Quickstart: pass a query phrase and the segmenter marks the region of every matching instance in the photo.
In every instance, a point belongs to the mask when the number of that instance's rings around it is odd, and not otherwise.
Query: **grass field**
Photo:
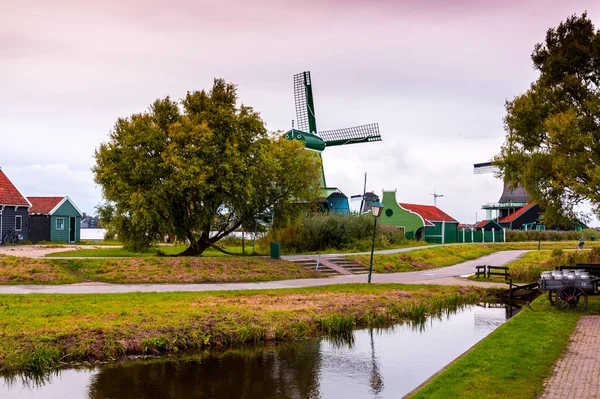
[[[477,288],[355,284],[288,290],[249,291],[196,293],[144,293],[89,295],[0,295],[0,335],[0,370],[5,371],[41,371],[57,367],[63,362],[116,359],[125,355],[158,354],[193,348],[216,348],[244,343],[292,340],[328,334],[348,333],[355,327],[382,326],[410,319],[417,319],[468,303],[472,303],[487,299],[486,291]]]
[[[412,396],[412,399],[430,398],[501,399],[507,398],[520,399],[535,399],[541,393],[544,380],[550,375],[553,365],[566,349],[571,335],[577,322],[582,315],[600,314],[600,301],[598,297],[591,297],[587,311],[559,311],[550,305],[545,295],[532,302],[531,309],[525,308],[516,316],[501,326],[471,350],[448,367]]]
[[[113,283],[193,283],[271,281],[275,280],[322,277],[320,274],[286,261],[255,257],[202,258],[194,257],[156,257],[93,259],[55,259],[47,258],[41,259],[0,256],[0,284],[67,284],[90,281]]]
[[[146,252],[140,252],[132,251],[122,248],[98,248],[82,249],[70,251],[57,252],[46,255],[46,257],[146,257],[164,255],[176,255],[184,251],[188,247],[185,245],[160,245],[162,246],[150,247]],[[202,257],[220,257],[229,255],[214,249],[209,249],[203,253]],[[226,246],[223,248],[227,251],[242,256],[242,246]],[[245,254],[250,255],[252,251],[252,246],[245,246]],[[258,252],[256,255],[260,255]]]

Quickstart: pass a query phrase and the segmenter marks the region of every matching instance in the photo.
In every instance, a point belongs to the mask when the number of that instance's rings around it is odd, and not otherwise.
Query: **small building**
[[[541,211],[540,207],[535,202],[530,202],[515,212],[497,220],[498,224],[510,230],[529,230],[537,228]],[[541,225],[540,228],[544,229]]]
[[[29,211],[30,217],[30,241],[36,243],[40,241],[57,242],[67,242],[71,243],[80,241],[81,237],[80,233],[82,213],[68,196],[60,197],[37,197],[31,196],[27,198],[31,204]]]
[[[452,243],[459,242],[458,229],[459,222],[435,206],[427,205],[400,203],[399,205],[403,208],[420,215],[426,223],[424,233],[424,240],[428,242],[441,243]]]
[[[22,195],[4,173],[0,168],[0,242],[4,243],[6,240],[10,240],[16,237],[23,241],[28,240],[29,218],[28,210],[31,206],[30,202]]]

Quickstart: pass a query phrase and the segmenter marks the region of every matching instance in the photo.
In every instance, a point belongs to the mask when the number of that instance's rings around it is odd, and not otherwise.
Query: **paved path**
[[[585,316],[580,319],[572,336],[566,355],[555,364],[552,375],[544,384],[544,391],[540,399],[559,399],[600,398],[600,336],[598,332],[600,328],[600,316]]]
[[[0,294],[56,293],[113,293],[138,292],[208,291],[291,288],[353,283],[363,283],[367,281],[367,275],[346,275],[327,278],[286,280],[253,283],[163,284],[130,284],[83,283],[68,285],[57,285],[53,286],[45,285],[0,286]],[[382,274],[373,274],[372,283],[438,284],[453,285],[470,285],[491,287],[492,286],[506,288],[506,284],[481,283],[457,278],[457,277],[474,273],[476,265],[488,265],[501,266],[518,258],[528,251],[522,250],[513,250],[494,253],[475,260],[467,261],[453,266],[417,272],[413,272]]]

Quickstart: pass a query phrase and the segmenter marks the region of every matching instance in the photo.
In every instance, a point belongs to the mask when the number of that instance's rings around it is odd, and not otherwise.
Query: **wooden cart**
[[[583,278],[567,279],[539,279],[538,283],[540,291],[544,293],[548,292],[548,297],[551,304],[561,309],[574,309],[581,301],[583,310],[587,308],[588,299],[587,295],[594,295],[598,294],[598,279],[591,275],[591,278],[581,279]]]

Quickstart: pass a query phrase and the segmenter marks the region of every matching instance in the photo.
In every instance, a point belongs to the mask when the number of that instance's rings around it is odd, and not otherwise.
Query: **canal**
[[[299,343],[236,349],[221,352],[209,351],[173,358],[131,360],[109,365],[60,370],[43,375],[21,375],[0,377],[0,398],[122,399],[169,398],[400,398],[418,386],[490,333],[512,315],[509,307],[488,305],[470,305],[437,317],[430,317],[419,323],[405,323],[382,329],[357,330],[345,337],[311,340]]]

